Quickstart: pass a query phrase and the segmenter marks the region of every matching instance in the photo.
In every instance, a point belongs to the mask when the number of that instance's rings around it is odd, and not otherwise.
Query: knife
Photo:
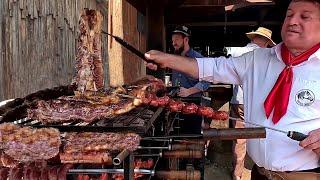
[[[151,63],[156,65],[160,68],[159,64],[150,61],[145,58],[144,53],[143,53],[131,45],[130,44],[119,37],[111,34],[104,31],[100,31],[104,34],[108,35],[113,38],[119,43],[133,53],[139,57],[143,60],[148,63]]]

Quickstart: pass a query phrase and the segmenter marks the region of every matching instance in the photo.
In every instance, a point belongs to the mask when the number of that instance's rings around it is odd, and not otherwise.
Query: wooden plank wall
[[[138,26],[137,15],[137,10],[125,0],[109,0],[109,32],[115,35],[120,37],[138,49],[142,52],[146,52],[146,36],[145,32],[139,32],[137,26]],[[109,61],[110,83],[111,86],[116,86],[126,84],[134,81],[146,75],[146,69],[143,61],[138,57],[123,47],[118,43],[112,39],[109,39],[108,43]]]
[[[98,3],[94,0],[1,0],[0,3],[0,66],[0,101],[11,98],[22,97],[35,91],[56,86],[70,84],[74,73],[74,64],[76,49],[76,45],[78,34],[78,22],[81,11],[85,8],[95,9],[100,10],[104,17],[103,30],[107,32],[107,2]],[[107,50],[107,38],[103,38],[102,46],[105,76],[105,83],[109,85]]]

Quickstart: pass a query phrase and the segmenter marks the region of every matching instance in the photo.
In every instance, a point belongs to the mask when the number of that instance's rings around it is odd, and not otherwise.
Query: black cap
[[[188,37],[191,36],[191,32],[189,28],[185,26],[177,26],[172,32],[172,34],[179,33],[181,33]]]

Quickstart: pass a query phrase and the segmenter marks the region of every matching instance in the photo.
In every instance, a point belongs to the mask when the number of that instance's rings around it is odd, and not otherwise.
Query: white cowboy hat
[[[269,40],[269,44],[270,46],[274,46],[277,44],[271,39],[272,33],[272,31],[268,29],[263,27],[259,27],[256,31],[246,33],[247,36],[251,41],[253,37],[257,35],[263,36],[264,37],[268,39]]]

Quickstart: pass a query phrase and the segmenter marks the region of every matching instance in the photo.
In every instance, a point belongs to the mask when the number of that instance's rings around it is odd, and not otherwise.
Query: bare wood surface
[[[157,171],[156,173],[156,177],[158,177],[160,179],[167,179],[184,180],[199,180],[201,179],[201,175],[200,171],[196,170],[192,170],[188,171],[188,170],[186,171]]]
[[[203,152],[199,150],[176,150],[172,151],[164,151],[163,153],[163,157],[166,158],[185,158],[198,159],[203,157]]]
[[[109,0],[109,17],[108,32],[119,37],[123,39],[136,48],[142,52],[146,52],[146,36],[145,32],[139,32],[137,28],[137,10],[125,0]],[[137,79],[138,79],[146,75],[146,69],[143,62],[135,55],[122,46],[117,42],[109,38],[108,44],[109,58],[110,86],[117,86],[130,83]]]
[[[33,92],[43,89],[57,86],[70,84],[75,71],[74,67],[76,47],[76,41],[78,33],[78,21],[80,16],[80,12],[85,8],[100,10],[103,16],[102,30],[107,31],[107,25],[108,19],[106,10],[107,4],[103,7],[95,1],[81,0],[14,0],[4,0],[0,2],[0,33],[0,43],[0,100],[22,97]],[[107,38],[102,38],[102,57],[104,64],[104,76],[108,77],[108,59],[106,47],[107,47]],[[104,83],[109,84],[109,78],[106,78]]]
[[[266,136],[266,132],[265,128],[227,128],[223,129],[210,129],[204,130],[203,134],[203,138],[205,139],[216,140],[227,140],[246,139],[261,138],[265,138]]]

